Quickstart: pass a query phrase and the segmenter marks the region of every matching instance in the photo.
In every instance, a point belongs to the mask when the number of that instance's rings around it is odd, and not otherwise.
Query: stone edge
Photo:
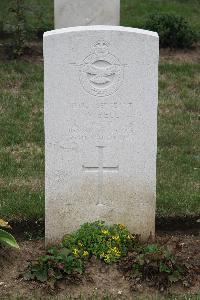
[[[108,31],[125,32],[132,33],[141,34],[154,37],[159,38],[158,33],[156,32],[146,30],[142,29],[128,27],[118,26],[100,25],[96,25],[92,26],[81,26],[64,28],[48,31],[44,33],[43,37],[45,38],[49,36],[67,33],[77,32],[90,31]]]

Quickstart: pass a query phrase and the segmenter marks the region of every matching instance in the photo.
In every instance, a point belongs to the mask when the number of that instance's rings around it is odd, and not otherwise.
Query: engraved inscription
[[[110,95],[117,91],[121,85],[123,81],[124,71],[124,67],[114,55],[109,52],[109,44],[101,39],[100,41],[96,42],[93,48],[93,53],[88,56],[84,59],[83,63],[80,67],[80,82],[83,88],[89,93],[95,96],[101,97]]]
[[[71,106],[74,111],[79,110],[79,114],[81,109],[82,113],[84,114],[82,115],[87,116],[88,119],[91,115],[93,118],[94,114],[97,119],[103,119],[104,121],[108,120],[110,121],[114,119],[118,119],[126,114],[127,119],[128,118],[133,118],[135,112],[134,111],[134,107],[132,102],[123,102],[125,103],[117,102],[108,102],[110,103],[99,101],[100,102],[89,104],[87,104],[83,102],[76,103],[74,102],[67,104]]]
[[[104,156],[103,149],[106,147],[102,146],[97,146],[98,150],[98,166],[82,166],[83,171],[88,172],[98,173],[98,192],[97,205],[103,205],[103,176],[104,172],[118,172],[119,170],[119,165],[115,166],[104,166],[104,162],[103,164],[104,158]]]

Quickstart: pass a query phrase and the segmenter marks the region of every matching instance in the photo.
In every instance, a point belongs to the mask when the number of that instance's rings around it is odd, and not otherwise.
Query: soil
[[[42,299],[54,298],[55,294],[60,300],[67,296],[77,298],[81,295],[86,298],[94,295],[98,295],[100,299],[104,296],[109,294],[116,299],[132,299],[139,295],[144,296],[144,299],[148,299],[148,296],[154,295],[159,291],[154,287],[149,286],[145,283],[137,285],[123,272],[122,264],[107,265],[94,258],[90,259],[87,264],[85,275],[76,278],[74,281],[62,280],[57,284],[56,289],[52,290],[45,285],[32,281],[25,281],[22,276],[30,260],[35,260],[40,255],[45,254],[44,240],[19,240],[20,248],[20,252],[9,248],[0,248],[0,299],[8,299],[12,295],[19,295],[21,299],[26,299],[38,296]],[[181,283],[177,283],[169,288],[165,293],[182,294],[193,294],[200,293],[200,233],[192,234],[186,234],[179,232],[168,233],[162,232],[157,232],[156,239],[159,243],[166,244],[169,248],[173,249],[178,247],[178,254],[183,260],[188,262],[191,266],[191,271],[189,280],[187,279],[185,286]]]
[[[197,43],[196,47],[189,49],[160,49],[160,61],[163,62],[171,63],[178,62],[188,62],[199,63],[200,61],[200,45],[198,44]]]
[[[190,215],[184,216],[185,215],[181,216],[156,216],[156,231],[183,231],[183,232],[195,235],[200,231],[200,215]],[[30,238],[35,239],[44,236],[45,228],[45,219],[30,219],[28,220],[9,220],[9,224],[10,224],[12,228],[11,233],[18,237],[22,239]]]

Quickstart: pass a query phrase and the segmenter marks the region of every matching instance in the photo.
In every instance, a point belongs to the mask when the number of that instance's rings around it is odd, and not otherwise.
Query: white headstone
[[[102,25],[119,25],[120,19],[120,0],[54,0],[54,10],[55,28],[64,28],[74,26]]]
[[[44,34],[45,92],[45,127],[46,169],[46,239],[48,244],[59,240],[63,235],[76,229],[83,223],[96,220],[104,220],[108,223],[121,223],[127,225],[131,232],[141,234],[145,240],[150,234],[154,235],[155,219],[156,175],[157,120],[158,67],[159,45],[157,33],[138,29],[109,26],[89,26],[55,30]]]

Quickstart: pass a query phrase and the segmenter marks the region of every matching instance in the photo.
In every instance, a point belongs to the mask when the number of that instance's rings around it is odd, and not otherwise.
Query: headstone
[[[157,127],[158,66],[159,46],[157,33],[138,29],[109,26],[89,26],[56,30],[45,33],[44,38],[45,92],[45,127],[46,169],[46,240],[47,244],[57,241],[65,234],[77,229],[82,223],[98,220],[104,220],[107,224],[118,223],[125,224],[132,233],[141,234],[143,239],[147,238],[150,234],[154,235],[155,218],[156,172]]]
[[[100,25],[119,25],[120,19],[120,0],[54,0],[54,10],[55,28],[63,28],[75,26]]]

